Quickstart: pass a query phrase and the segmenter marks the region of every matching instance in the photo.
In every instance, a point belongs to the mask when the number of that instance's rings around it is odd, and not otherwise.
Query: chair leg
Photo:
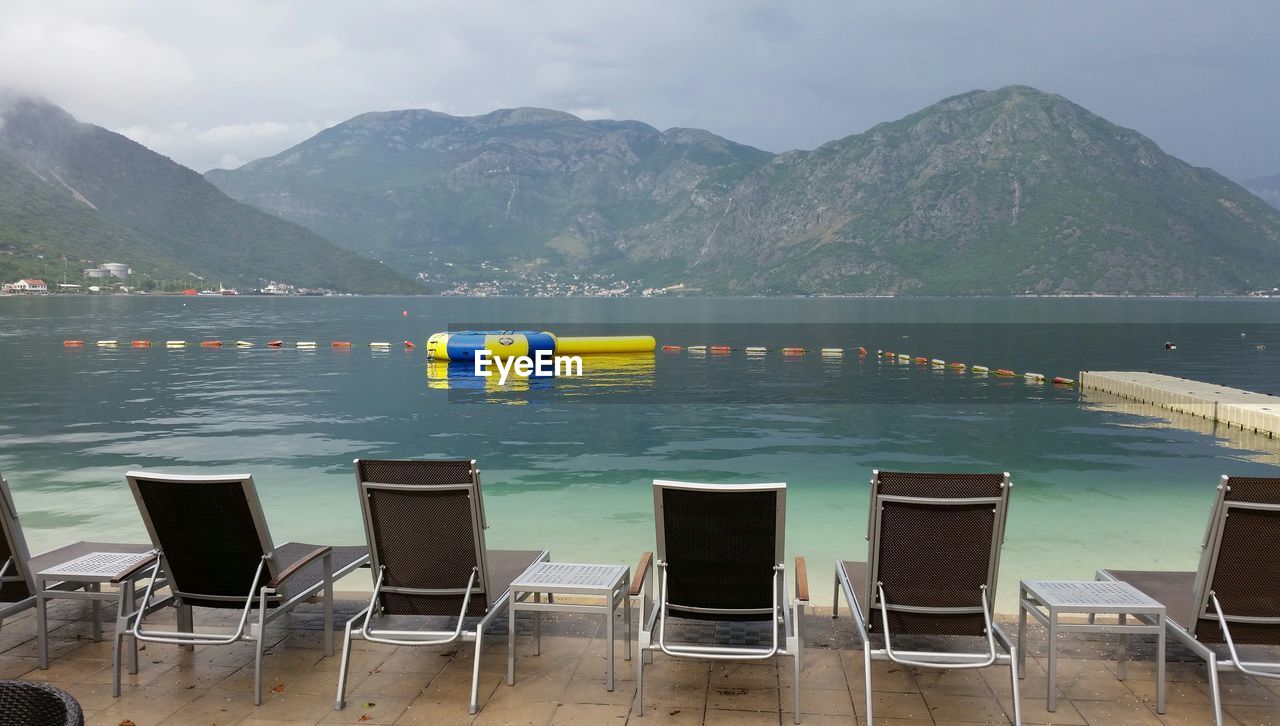
[[[840,580],[838,570],[834,580],[834,586],[832,604],[832,619],[839,619],[838,610],[838,605],[840,594]]]
[[[636,713],[637,717],[643,717],[643,674],[646,661],[647,650],[641,647],[638,659],[637,670]],[[641,629],[643,633],[644,626],[642,613]]]
[[[1222,726],[1222,709],[1219,678],[1216,654],[1211,654],[1208,659],[1209,679],[1213,705],[1214,719],[1215,726]]]
[[[469,714],[474,715],[478,713],[478,688],[482,650],[482,643],[484,632],[483,627],[478,626],[476,630],[475,648],[469,708]]]
[[[190,633],[194,631],[192,606],[185,604],[177,605],[175,614],[178,632]],[[182,649],[189,651],[194,651],[194,644],[178,646]]]
[[[352,624],[364,614],[360,613],[348,621],[345,627],[341,657],[340,661],[336,700],[333,709],[337,711],[345,707],[345,689],[348,672],[351,646]]]
[[[801,720],[800,714],[801,704],[800,706],[801,692],[800,674],[803,666],[803,657],[802,653],[803,643],[800,643],[796,654],[793,658],[794,676],[793,685],[794,707],[794,724],[800,724]]]
[[[324,637],[325,657],[332,657],[334,653],[334,608],[333,604],[334,586],[332,571],[332,553],[322,556],[322,565],[324,573],[324,595],[323,599],[324,621]]]
[[[1020,652],[1015,646],[1010,653],[1010,662],[1012,689],[1012,695],[1014,726],[1021,726],[1022,721],[1020,693],[1020,682],[1021,676],[1018,657]]]
[[[122,666],[123,656],[122,651],[124,643],[124,634],[118,625],[113,636],[113,675],[112,696],[118,698],[121,694]]]
[[[871,670],[872,662],[869,642],[863,642],[864,662],[864,685],[866,716],[866,723],[870,726],[873,722],[872,689],[872,681]]]
[[[254,705],[261,705],[262,699],[262,662],[264,653],[266,606],[265,589],[260,599],[259,622],[255,640],[254,696]]]

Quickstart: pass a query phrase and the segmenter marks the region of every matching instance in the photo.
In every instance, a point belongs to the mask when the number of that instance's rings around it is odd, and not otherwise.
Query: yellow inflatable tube
[[[652,353],[657,345],[653,336],[588,336],[586,337],[557,337],[555,353],[559,355],[622,354],[629,353]]]

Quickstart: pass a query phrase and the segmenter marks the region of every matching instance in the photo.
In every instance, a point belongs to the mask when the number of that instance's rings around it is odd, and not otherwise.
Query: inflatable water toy
[[[495,357],[532,356],[543,350],[556,355],[582,355],[644,353],[652,353],[657,345],[652,336],[614,336],[558,337],[548,331],[466,331],[435,333],[427,341],[427,354],[430,359],[454,361],[473,361],[477,350],[487,350]]]

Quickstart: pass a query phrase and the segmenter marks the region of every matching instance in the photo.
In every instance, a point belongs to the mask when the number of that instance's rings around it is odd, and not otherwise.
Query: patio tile
[[[935,722],[965,722],[1005,724],[1010,722],[998,700],[991,696],[937,694],[926,690],[923,697]]]
[[[564,704],[557,707],[550,722],[554,726],[584,724],[602,725],[609,724],[626,724],[630,708],[623,706],[592,704]]]

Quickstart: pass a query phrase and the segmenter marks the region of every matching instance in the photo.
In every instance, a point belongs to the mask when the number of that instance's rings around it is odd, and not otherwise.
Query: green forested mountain
[[[8,100],[0,114],[0,275],[6,280],[17,275],[46,275],[60,282],[66,266],[77,280],[82,266],[112,261],[130,264],[138,274],[155,279],[190,279],[193,273],[212,283],[256,287],[268,278],[303,286],[367,292],[414,292],[419,286],[395,271],[338,247],[306,229],[230,199],[196,173],[113,132],[78,121],[56,106],[35,99]]]
[[[421,110],[365,114],[331,128],[275,156],[206,176],[232,197],[301,224],[349,248],[387,260],[400,269],[461,276],[518,275],[543,269],[612,273],[658,287],[681,283],[708,293],[1104,293],[1237,292],[1280,282],[1280,214],[1244,189],[1209,169],[1195,168],[1165,153],[1140,133],[1114,125],[1060,96],[1016,86],[952,97],[904,118],[810,150],[773,155],[694,129],[659,130],[631,121],[586,121],[556,111],[517,109],[464,118]]]

